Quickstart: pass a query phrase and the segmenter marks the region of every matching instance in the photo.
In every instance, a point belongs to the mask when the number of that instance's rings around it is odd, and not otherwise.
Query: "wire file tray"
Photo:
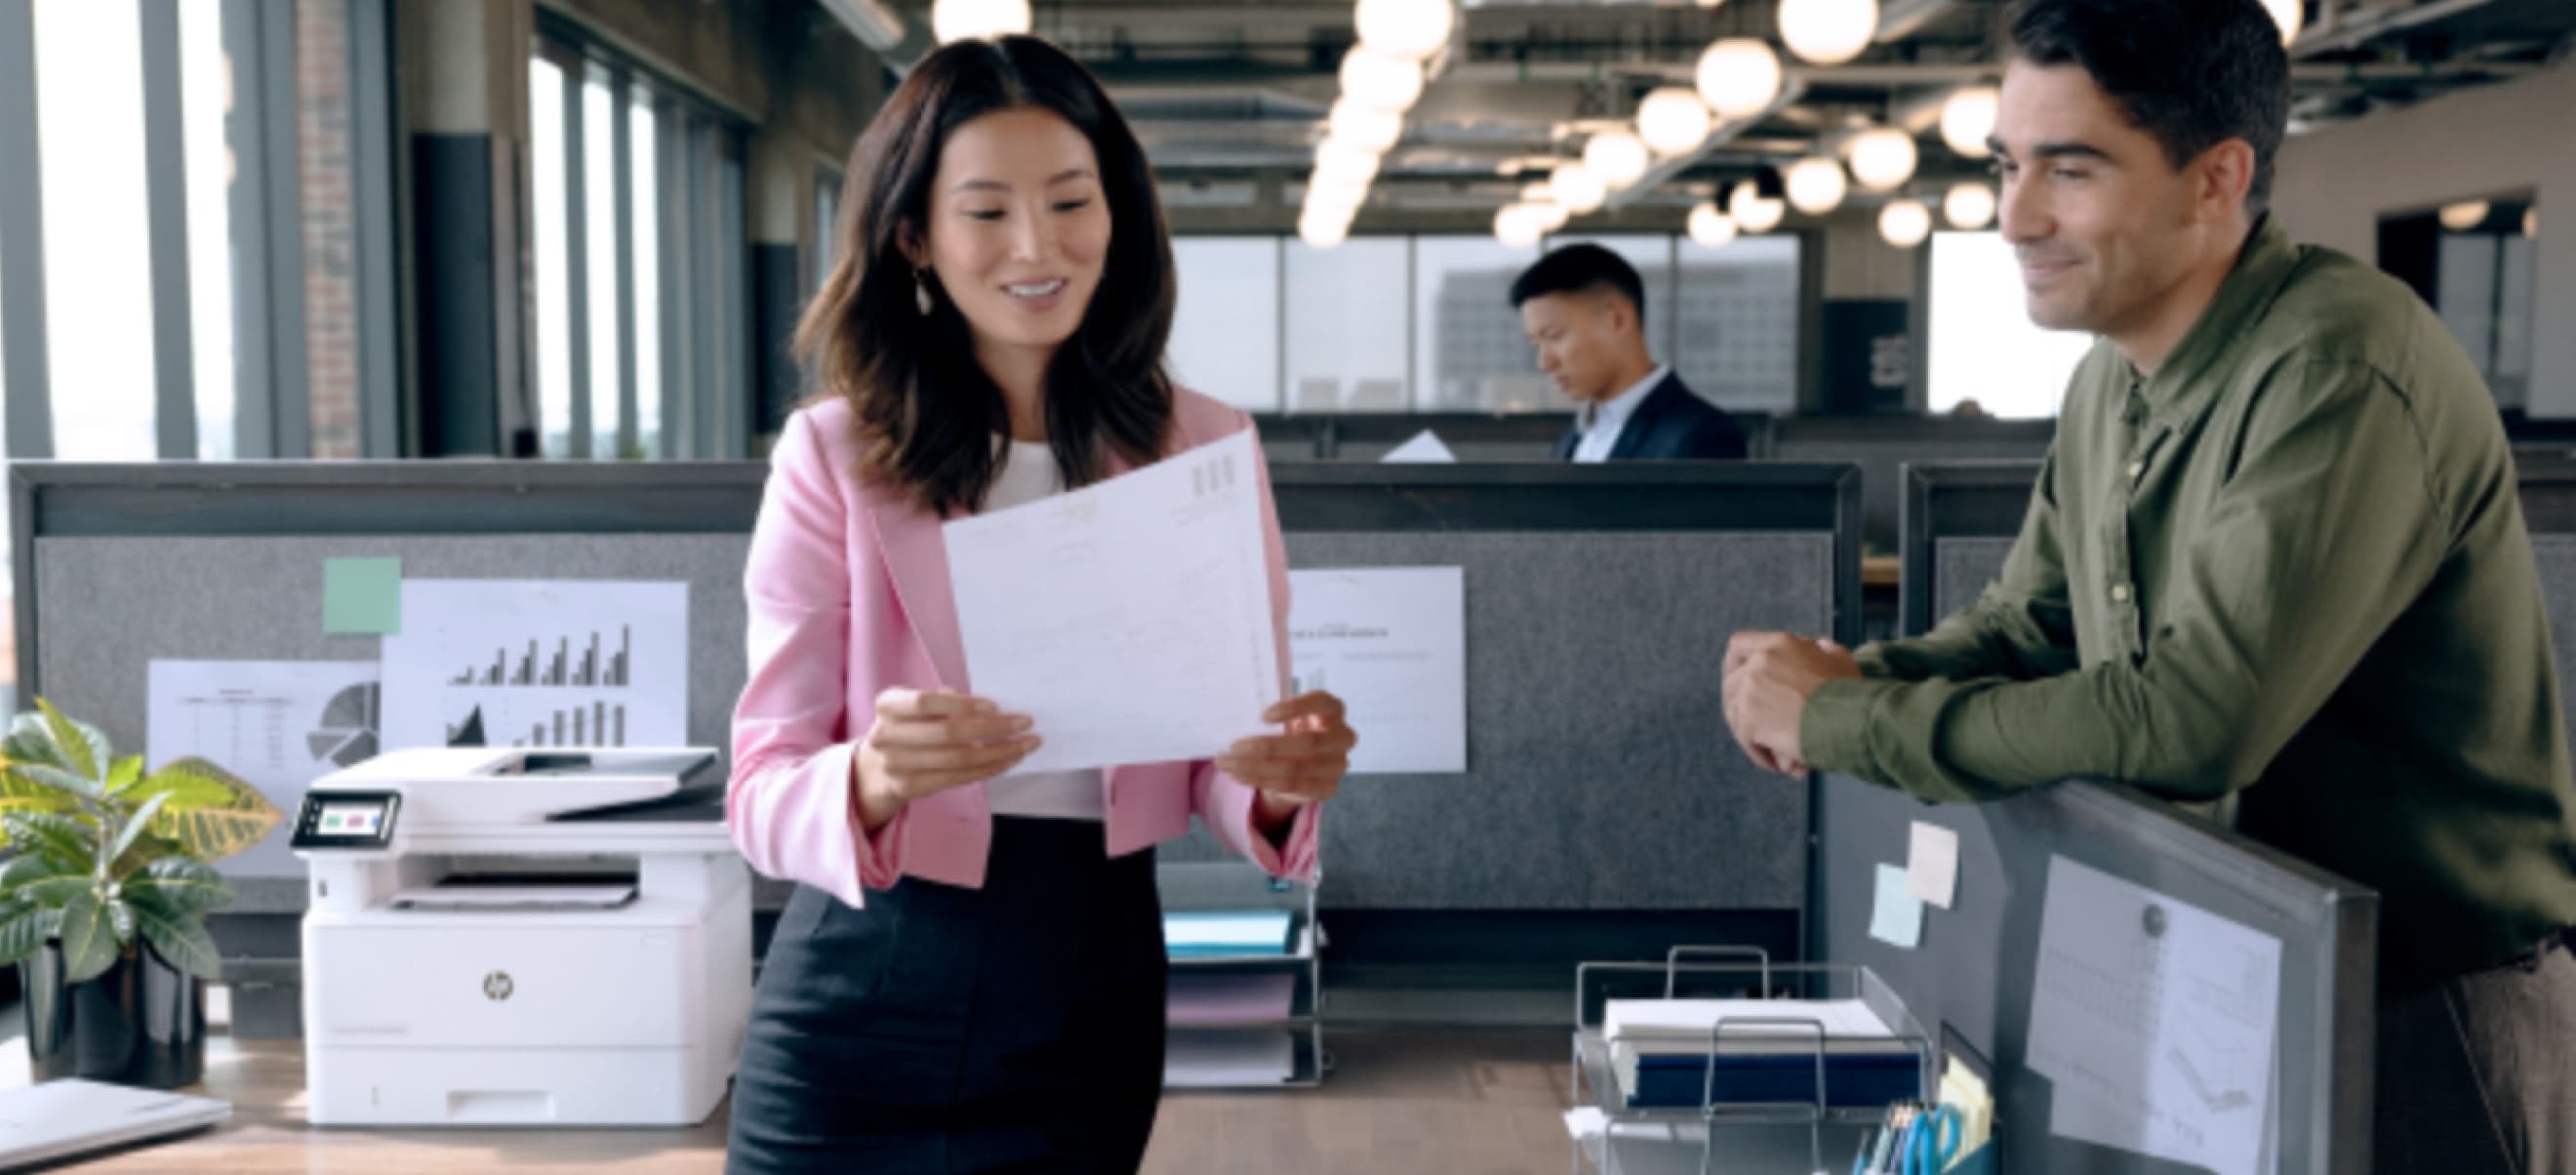
[[[1827,1140],[1852,1146],[1866,1127],[1884,1119],[1884,1104],[1835,1104],[1827,1082],[1832,1044],[1853,1038],[1830,1036],[1821,1018],[1800,1013],[1802,1003],[1858,1000],[1891,1031],[1884,1052],[1910,1054],[1915,1073],[1906,1097],[1927,1102],[1938,1083],[1932,1038],[1885,983],[1863,965],[1774,963],[1758,948],[1678,946],[1661,962],[1589,962],[1578,965],[1571,1084],[1576,1110],[1597,1113],[1598,1134],[1577,1132],[1571,1143],[1573,1175],[1647,1175],[1684,1172],[1806,1175],[1838,1169],[1827,1157]],[[1604,1018],[1609,999],[1708,998],[1749,998],[1778,1002],[1779,1013],[1726,1017],[1712,1025],[1699,1105],[1632,1106],[1621,1088]],[[1773,1054],[1792,1036],[1787,1055],[1811,1062],[1813,1095],[1790,1100],[1734,1101],[1718,1096],[1720,1064],[1758,1033]],[[1802,1126],[1806,1145],[1798,1148],[1784,1129]]]

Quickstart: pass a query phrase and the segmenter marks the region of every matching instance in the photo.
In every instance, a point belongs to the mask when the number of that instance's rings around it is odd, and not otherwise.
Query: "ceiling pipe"
[[[2293,60],[2325,53],[2352,49],[2379,37],[2486,6],[2493,0],[2425,0],[2414,7],[2389,10],[2348,21],[2330,18],[2298,38],[2288,49]],[[2328,14],[2333,14],[2333,5],[2327,5]]]

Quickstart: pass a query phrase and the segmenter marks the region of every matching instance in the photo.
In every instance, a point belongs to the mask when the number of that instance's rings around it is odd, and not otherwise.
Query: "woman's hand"
[[[1218,768],[1259,792],[1253,813],[1256,827],[1273,836],[1288,825],[1298,808],[1331,798],[1348,770],[1350,753],[1358,738],[1346,721],[1346,709],[1341,700],[1328,692],[1312,691],[1279,703],[1264,713],[1263,721],[1285,724],[1285,733],[1243,739],[1215,762]]]
[[[877,697],[874,724],[859,745],[853,769],[865,829],[873,834],[910,803],[951,788],[1004,775],[1040,746],[1028,716],[1002,713],[994,702],[963,693],[898,689],[885,690]]]

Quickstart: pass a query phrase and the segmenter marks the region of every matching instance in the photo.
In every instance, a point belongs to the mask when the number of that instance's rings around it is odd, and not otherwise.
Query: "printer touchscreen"
[[[297,820],[291,844],[293,848],[382,848],[390,846],[400,795],[393,792],[315,792],[307,795]]]

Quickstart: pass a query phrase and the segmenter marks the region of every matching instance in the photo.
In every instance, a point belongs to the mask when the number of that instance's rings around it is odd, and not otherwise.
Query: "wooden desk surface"
[[[1166,1098],[1145,1169],[1150,1175],[1413,1175],[1425,1171],[1473,1171],[1485,1175],[1562,1175],[1570,1158],[1561,1112],[1568,1103],[1566,1035],[1562,1030],[1335,1030],[1327,1039],[1339,1065],[1319,1090],[1178,1094]],[[613,1170],[622,1175],[720,1172],[726,1113],[688,1130],[391,1130],[308,1127],[303,1120],[303,1067],[300,1041],[238,1041],[219,1036],[210,1042],[205,1080],[193,1092],[233,1101],[236,1115],[225,1126],[158,1145],[115,1152],[74,1166],[83,1173],[217,1172],[265,1175],[348,1172],[369,1175],[439,1175],[508,1169]],[[28,1080],[24,1046],[13,1041],[0,1056],[0,1086]]]

